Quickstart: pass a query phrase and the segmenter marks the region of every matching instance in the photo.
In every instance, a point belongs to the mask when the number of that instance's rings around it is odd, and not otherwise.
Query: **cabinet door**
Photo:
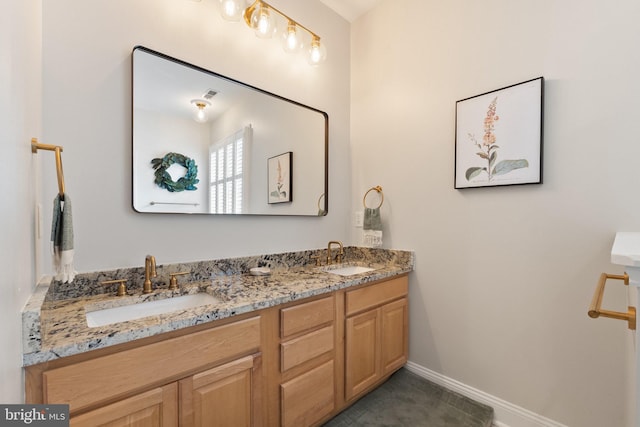
[[[281,384],[281,399],[282,427],[289,427],[308,426],[313,425],[333,411],[335,407],[334,378],[335,373],[333,359],[291,380]]]
[[[260,403],[259,399],[260,391],[260,355],[256,354],[239,359],[218,367],[202,372],[180,381],[181,427],[229,427],[249,427],[261,425]]]
[[[154,389],[92,411],[70,418],[70,426],[77,427],[178,427],[178,409],[177,384],[173,383],[166,386]]]
[[[346,400],[350,399],[377,381],[380,376],[380,346],[379,342],[380,336],[380,321],[377,308],[346,319],[346,341],[345,384]]]
[[[392,372],[404,365],[406,363],[408,355],[408,301],[406,297],[402,299],[388,304],[381,307],[381,352],[382,374],[384,375]]]

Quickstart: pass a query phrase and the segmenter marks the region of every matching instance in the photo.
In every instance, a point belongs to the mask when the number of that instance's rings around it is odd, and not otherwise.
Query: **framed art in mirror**
[[[293,167],[293,152],[287,152],[268,159],[268,189],[269,193],[268,197],[269,203],[284,203],[292,201],[292,181],[291,179]]]

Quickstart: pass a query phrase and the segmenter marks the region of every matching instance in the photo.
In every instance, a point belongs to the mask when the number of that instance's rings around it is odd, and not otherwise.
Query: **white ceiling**
[[[335,11],[340,15],[350,22],[352,22],[359,17],[374,7],[381,0],[319,0],[323,3]]]
[[[195,109],[190,100],[204,98],[204,94],[210,90],[217,92],[208,111],[211,120],[223,113],[244,98],[254,95],[256,91],[249,89],[221,76],[200,70],[152,53],[141,48],[135,50],[133,55],[134,67],[133,81],[134,85],[134,99],[135,109],[159,112],[166,114],[188,118],[192,117]]]

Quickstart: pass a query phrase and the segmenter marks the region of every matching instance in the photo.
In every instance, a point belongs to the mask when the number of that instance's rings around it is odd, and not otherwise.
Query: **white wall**
[[[208,155],[210,130],[208,126],[204,126],[189,118],[147,110],[136,109],[135,113],[137,125],[135,131],[135,138],[138,142],[136,146],[136,154],[133,158],[134,169],[138,171],[134,176],[133,190],[136,202],[135,209],[141,212],[209,212],[209,177],[208,170],[209,160]],[[198,175],[199,183],[195,185],[196,190],[187,190],[171,194],[165,189],[159,187],[155,182],[155,171],[150,160],[157,158],[161,158],[170,152],[177,152],[193,160],[198,168]],[[182,165],[174,164],[166,170],[171,175],[174,182],[184,175],[186,170]],[[189,205],[173,205],[151,204],[151,202],[158,202],[185,203]]]
[[[34,254],[35,178],[37,158],[31,154],[30,138],[40,136],[41,114],[41,6],[39,0],[10,0],[4,2],[0,16],[0,98],[0,137],[2,152],[3,185],[0,206],[0,224],[2,228],[0,243],[0,269],[2,276],[0,283],[0,348],[0,403],[19,403],[23,402],[21,335],[22,337],[20,311],[32,291],[36,279]]]
[[[227,23],[220,18],[217,1],[151,0],[101,0],[86,2],[59,0],[43,3],[43,132],[47,142],[64,146],[63,162],[67,187],[73,206],[77,271],[90,271],[119,267],[140,266],[147,252],[155,255],[159,264],[322,247],[331,239],[347,240],[349,236],[350,189],[349,128],[349,24],[316,0],[281,0],[275,5],[321,35],[328,48],[327,62],[318,68],[310,67],[302,56],[291,57],[285,54],[277,43],[259,39],[242,23]],[[330,118],[330,207],[328,217],[223,217],[137,214],[131,208],[131,52],[135,45],[142,45],[327,112]],[[51,163],[43,166],[45,206],[55,195],[55,172]]]
[[[324,191],[324,154],[325,118],[321,113],[270,97],[266,97],[261,93],[256,92],[245,97],[219,117],[211,124],[212,142],[217,143],[246,126],[251,125],[252,133],[250,154],[247,181],[250,187],[245,187],[243,191],[248,203],[248,212],[255,214],[278,215],[294,212],[310,215],[316,215],[318,211],[318,198]],[[267,159],[290,151],[293,153],[293,173],[292,177],[293,199],[291,203],[269,204],[267,180],[268,173]],[[284,128],[276,123],[287,123]]]
[[[640,123],[639,38],[640,3],[635,0],[622,0],[606,4],[597,0],[535,1],[460,1],[386,0],[352,25],[351,118],[353,210],[362,210],[362,195],[370,186],[381,185],[384,190],[385,247],[414,248],[418,262],[411,278],[410,315],[410,361],[568,426],[628,426],[629,396],[627,392],[633,373],[627,367],[632,335],[621,321],[587,318],[587,309],[600,271],[622,272],[608,261],[615,232],[640,230],[640,201],[637,197]],[[544,185],[464,190],[453,190],[455,101],[540,76],[545,76]],[[626,310],[626,296],[621,286],[611,286],[604,303],[612,309]]]

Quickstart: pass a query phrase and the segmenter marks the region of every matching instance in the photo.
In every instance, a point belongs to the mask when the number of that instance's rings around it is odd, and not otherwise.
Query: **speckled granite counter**
[[[124,269],[78,275],[71,285],[55,282],[39,285],[23,310],[23,365],[27,366],[72,355],[254,311],[410,272],[414,266],[414,253],[409,251],[345,247],[344,264],[374,267],[373,271],[345,277],[329,273],[326,269],[341,266],[315,267],[315,256],[326,256],[326,250],[318,250],[158,266],[158,276],[154,281],[155,293],[141,294],[144,268]],[[206,292],[220,299],[219,303],[192,308],[99,327],[88,327],[85,312],[196,292]],[[112,279],[128,279],[128,296],[115,297],[112,289],[105,289],[99,282]],[[170,291],[167,286],[169,274],[183,271],[190,273],[180,279],[180,290]],[[267,266],[272,272],[267,276],[253,276],[248,274],[249,268]]]

